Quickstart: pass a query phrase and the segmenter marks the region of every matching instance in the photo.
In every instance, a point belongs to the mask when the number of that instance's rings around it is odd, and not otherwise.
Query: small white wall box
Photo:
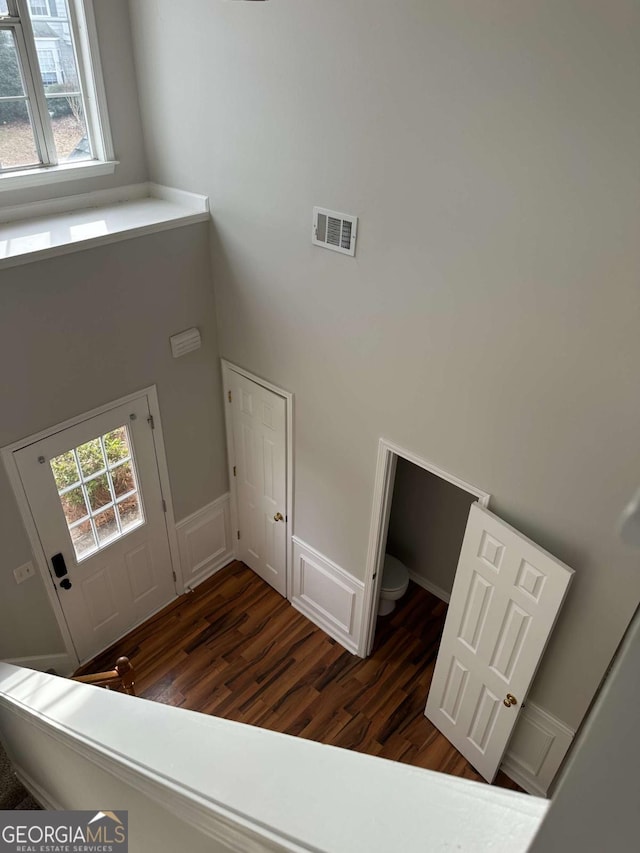
[[[358,217],[318,207],[313,207],[313,218],[312,243],[319,246],[351,256],[355,255],[356,240],[357,234]]]
[[[201,337],[198,328],[192,328],[170,337],[171,349],[173,357],[178,358],[201,347]]]
[[[35,575],[35,570],[33,564],[29,562],[15,569],[14,570],[14,574],[15,580],[17,584],[21,584],[29,578]]]

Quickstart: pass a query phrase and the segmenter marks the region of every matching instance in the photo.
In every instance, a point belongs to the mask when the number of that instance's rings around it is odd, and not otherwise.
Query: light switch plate
[[[21,584],[29,578],[35,575],[35,570],[33,564],[29,562],[15,569],[13,573],[17,584]]]

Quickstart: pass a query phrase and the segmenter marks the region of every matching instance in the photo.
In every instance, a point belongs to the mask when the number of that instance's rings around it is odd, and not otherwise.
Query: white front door
[[[469,516],[425,714],[451,742],[489,782],[494,778],[574,572],[480,505],[472,504]]]
[[[283,596],[287,595],[286,580],[287,505],[286,494],[286,404],[284,398],[230,369],[228,373],[233,436],[233,452],[238,522],[238,557]]]
[[[61,606],[80,661],[87,661],[176,596],[149,406],[145,396],[63,430],[14,453],[16,463]]]

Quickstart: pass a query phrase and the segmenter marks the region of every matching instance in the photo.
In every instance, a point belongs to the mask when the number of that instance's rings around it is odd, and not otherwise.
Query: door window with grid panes
[[[78,562],[107,546],[144,522],[137,475],[127,426],[123,425],[105,435],[99,436],[52,459],[50,465]]]

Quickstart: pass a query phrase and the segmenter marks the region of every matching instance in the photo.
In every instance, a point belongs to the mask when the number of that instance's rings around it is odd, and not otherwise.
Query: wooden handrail
[[[114,670],[79,676],[74,676],[71,680],[83,683],[104,687],[107,689],[121,689],[122,692],[135,696],[135,674],[133,666],[125,655],[117,659]]]

